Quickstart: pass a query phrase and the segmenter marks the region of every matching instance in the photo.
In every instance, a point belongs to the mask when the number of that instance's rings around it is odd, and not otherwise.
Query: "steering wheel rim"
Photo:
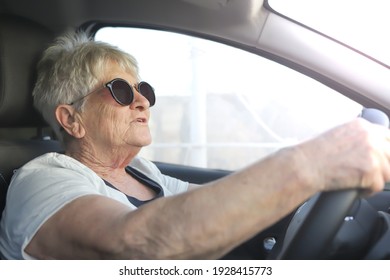
[[[360,190],[344,190],[320,193],[307,202],[310,205],[303,205],[307,208],[302,218],[297,220],[292,219],[291,223],[296,223],[293,228],[285,238],[282,248],[276,259],[299,259],[303,260],[316,259],[326,259],[328,255],[328,250],[331,246],[331,243],[340,228],[353,205],[360,195]],[[296,211],[299,212],[301,208]]]

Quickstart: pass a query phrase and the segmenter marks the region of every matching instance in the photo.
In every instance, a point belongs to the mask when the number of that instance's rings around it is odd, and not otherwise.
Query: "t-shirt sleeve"
[[[22,244],[22,253],[42,224],[46,221],[65,205],[75,199],[86,195],[99,194],[98,190],[91,188],[87,181],[80,176],[72,174],[70,170],[58,170],[54,169],[50,171],[50,175],[42,173],[42,171],[29,172],[25,172],[15,175],[15,183],[11,185],[7,199],[9,202],[9,207],[7,207],[7,220],[9,227],[12,231],[13,238],[18,244]]]
[[[54,155],[48,155],[24,166],[15,173],[12,179],[7,195],[7,207],[3,213],[2,226],[4,221],[7,225],[6,229],[7,243],[0,245],[7,246],[7,252],[11,252],[5,257],[14,259],[29,258],[24,252],[24,250],[41,226],[58,211],[67,204],[80,197],[88,195],[103,195],[120,201],[135,209],[128,201],[125,195],[115,190],[106,187],[103,180],[85,166],[64,156],[52,154]]]

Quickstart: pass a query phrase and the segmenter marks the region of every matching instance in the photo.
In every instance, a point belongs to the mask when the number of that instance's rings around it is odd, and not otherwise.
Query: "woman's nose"
[[[134,99],[132,103],[130,104],[130,108],[134,110],[136,109],[140,110],[144,110],[149,108],[150,107],[150,103],[147,98],[140,93],[139,92],[136,88],[135,86],[134,89]]]

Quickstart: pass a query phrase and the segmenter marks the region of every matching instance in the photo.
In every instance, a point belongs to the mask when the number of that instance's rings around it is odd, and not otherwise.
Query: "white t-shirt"
[[[126,195],[117,190],[106,185],[104,181],[93,171],[78,161],[66,155],[55,153],[48,153],[31,161],[15,172],[8,190],[6,207],[3,213],[0,226],[0,250],[6,259],[33,259],[24,250],[38,230],[46,221],[66,204],[81,196],[94,194],[109,197],[128,205],[132,209],[138,208],[130,203]],[[165,197],[187,191],[188,183],[162,174],[153,163],[137,156],[129,165],[160,185]]]

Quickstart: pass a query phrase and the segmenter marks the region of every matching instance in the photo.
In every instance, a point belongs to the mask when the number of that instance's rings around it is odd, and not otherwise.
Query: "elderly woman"
[[[162,259],[219,258],[236,246],[282,218],[301,203],[317,192],[358,186],[372,193],[382,189],[385,181],[390,179],[389,157],[390,151],[388,130],[358,119],[329,131],[318,137],[293,147],[286,148],[234,174],[200,187],[161,174],[154,164],[137,156],[141,148],[152,143],[148,124],[151,106],[156,102],[153,88],[139,78],[136,61],[128,54],[110,45],[90,40],[83,32],[61,36],[45,53],[38,66],[38,79],[33,93],[36,106],[63,142],[65,154],[50,153],[34,159],[16,172],[9,189],[8,199],[1,226],[0,248],[7,259]]]

